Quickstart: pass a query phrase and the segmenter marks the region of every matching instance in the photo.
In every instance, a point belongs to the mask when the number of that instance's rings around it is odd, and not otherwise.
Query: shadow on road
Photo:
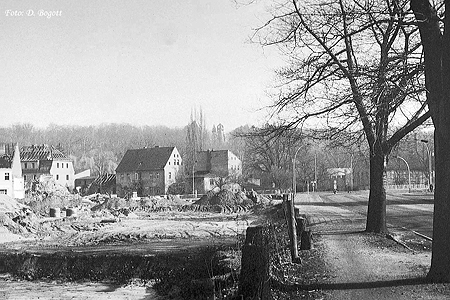
[[[424,277],[419,277],[415,278],[382,281],[364,282],[336,283],[326,283],[308,284],[304,285],[300,284],[285,285],[278,283],[274,283],[278,288],[287,291],[295,291],[302,290],[307,291],[318,290],[351,290],[366,289],[379,288],[392,287],[405,286],[416,285],[429,284],[430,282]]]

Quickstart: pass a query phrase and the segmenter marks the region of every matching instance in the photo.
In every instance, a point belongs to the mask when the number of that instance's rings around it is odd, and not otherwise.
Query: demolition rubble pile
[[[111,213],[114,217],[131,216],[135,216],[134,212],[156,212],[177,210],[178,208],[189,204],[189,202],[181,199],[177,196],[171,195],[165,196],[155,196],[136,199],[132,198],[128,200],[120,198],[104,198],[104,200],[90,209],[98,214],[103,213],[103,218],[105,213]]]
[[[158,196],[147,198],[142,199],[140,203],[141,209],[145,211],[154,211],[156,212],[161,211],[165,211],[176,210],[180,207],[187,205],[190,205],[188,201],[181,199],[177,196],[173,195],[169,195],[162,197],[163,196]]]
[[[33,182],[27,193],[25,201],[36,214],[43,216],[48,216],[50,208],[58,208],[79,206],[81,203],[81,199],[78,195],[74,195],[69,192],[67,188],[59,184],[50,176],[41,176],[40,181]]]
[[[254,207],[256,205],[266,205],[271,201],[261,195],[257,195],[255,192],[249,193],[240,192],[234,193],[226,189],[219,190],[221,191],[212,190],[208,192],[197,201],[191,205],[182,207],[181,210],[186,211],[218,212],[219,213],[243,213]]]
[[[31,211],[29,207],[20,203],[14,199],[6,195],[1,194],[0,197],[0,215],[1,237],[0,242],[4,242],[11,239],[12,235],[26,235],[33,234],[38,232],[39,224],[37,216]],[[17,236],[12,239],[19,239],[19,236]],[[7,234],[9,237],[7,238]]]

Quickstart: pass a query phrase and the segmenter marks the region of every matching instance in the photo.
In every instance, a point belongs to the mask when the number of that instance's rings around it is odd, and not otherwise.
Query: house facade
[[[75,173],[74,170],[73,161],[61,151],[50,145],[45,144],[41,145],[34,145],[22,147],[20,151],[20,156],[23,176],[26,185],[34,181],[39,179],[41,175],[51,175],[56,183],[66,187],[71,190],[74,188]]]
[[[117,191],[118,195],[123,196],[129,195],[133,192],[137,192],[138,196],[159,195],[166,194],[169,186],[175,182],[183,167],[182,158],[176,147],[157,147],[152,148],[132,149],[127,151],[116,169],[116,175]]]
[[[20,154],[19,149],[17,145],[14,146],[10,145],[2,144],[0,147],[0,194],[5,194],[13,198],[23,199],[25,195],[24,184],[24,180],[22,175],[22,171],[20,161]]]
[[[202,194],[217,187],[222,187],[227,184],[231,186],[228,181],[230,177],[236,177],[242,175],[242,162],[235,154],[228,150],[209,150],[197,152],[196,162],[194,166],[194,176],[190,176],[186,190],[192,193],[198,193]],[[233,184],[233,190],[237,189]],[[194,186],[191,184],[194,180]]]

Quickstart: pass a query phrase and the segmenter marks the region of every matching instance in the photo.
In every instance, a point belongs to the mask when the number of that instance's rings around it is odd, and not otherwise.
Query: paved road
[[[368,196],[368,190],[359,192],[345,193],[345,192],[334,194],[330,192],[323,192],[306,194],[302,193],[295,196],[295,205],[300,209],[300,213],[306,214],[310,216],[310,223],[315,224],[341,222],[356,222],[364,224],[366,219]],[[389,230],[412,230],[432,238],[433,195],[424,193],[412,193],[396,191],[387,193],[387,221]]]

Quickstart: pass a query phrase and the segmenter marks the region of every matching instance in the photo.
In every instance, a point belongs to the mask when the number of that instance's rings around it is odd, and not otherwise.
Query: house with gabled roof
[[[20,156],[23,174],[25,183],[29,185],[34,181],[39,180],[40,176],[45,175],[51,175],[56,182],[61,185],[66,187],[71,190],[74,188],[75,172],[74,173],[73,161],[68,156],[58,149],[51,145],[44,144],[40,145],[23,146],[20,151]]]
[[[182,159],[180,154],[176,147],[156,147],[151,148],[131,149],[127,151],[116,169],[116,174],[117,192],[121,197],[136,191],[139,196],[156,195],[166,194],[168,188],[171,184],[175,183],[178,176],[182,170]]]
[[[194,194],[196,193],[203,194],[227,181],[227,179],[231,179],[234,177],[238,177],[242,175],[242,161],[233,153],[229,150],[208,150],[206,151],[200,151],[196,153],[196,161],[194,165],[194,176],[191,174],[187,181],[186,189]],[[232,191],[237,191],[239,188],[235,185],[229,185],[233,187]],[[193,187],[196,190],[192,191]]]
[[[17,145],[0,144],[0,194],[5,194],[13,198],[23,199],[25,195],[24,188],[24,183],[20,161],[20,155],[18,146]]]

